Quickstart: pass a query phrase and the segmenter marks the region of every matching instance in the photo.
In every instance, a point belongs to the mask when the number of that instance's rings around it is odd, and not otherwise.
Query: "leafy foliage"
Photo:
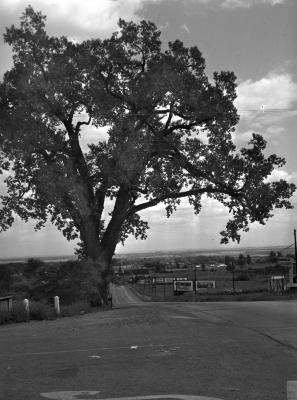
[[[100,294],[100,290],[98,273],[91,264],[84,262],[70,261],[62,263],[56,263],[50,264],[39,262],[41,260],[29,259],[22,274],[17,275],[11,283],[9,289],[12,292],[19,298],[29,298],[36,301],[52,302],[55,295],[60,297],[62,304],[71,304],[84,299],[93,305],[98,305]]]
[[[5,75],[0,87],[0,115],[1,169],[11,172],[6,179],[7,193],[1,196],[0,226],[3,231],[10,227],[16,214],[26,221],[30,218],[37,220],[36,229],[40,229],[48,219],[59,228],[67,239],[81,238],[80,254],[88,256],[107,269],[119,240],[123,242],[130,234],[145,240],[148,224],[139,216],[142,210],[164,202],[167,218],[176,210],[182,198],[187,197],[196,214],[200,212],[202,195],[216,199],[229,209],[232,216],[222,234],[222,243],[240,239],[239,231],[247,231],[249,223],[257,221],[263,224],[271,217],[274,207],[292,208],[289,200],[296,187],[283,180],[271,182],[267,179],[274,168],[284,166],[285,160],[275,155],[264,157],[266,142],[259,134],[254,134],[247,147],[237,151],[231,139],[239,119],[233,102],[236,97],[236,78],[233,72],[215,72],[211,81],[205,73],[205,60],[197,47],[186,48],[180,40],[170,42],[164,52],[161,47],[160,33],[152,22],[144,21],[137,23],[119,20],[119,30],[106,40],[94,39],[75,44],[65,37],[49,37],[45,30],[45,17],[28,6],[21,18],[19,29],[13,26],[6,31],[5,40],[13,49],[14,65]],[[108,129],[107,139],[90,144],[87,152],[83,152],[81,142],[86,126]],[[112,204],[112,212],[107,212],[108,204]]]

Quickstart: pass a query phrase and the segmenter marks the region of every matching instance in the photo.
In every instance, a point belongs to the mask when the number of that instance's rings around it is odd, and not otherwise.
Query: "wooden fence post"
[[[23,303],[25,310],[26,314],[29,315],[30,313],[30,308],[29,301],[28,299],[24,299],[23,302]]]
[[[55,311],[58,316],[60,315],[60,305],[59,296],[55,296],[54,299],[54,305]]]

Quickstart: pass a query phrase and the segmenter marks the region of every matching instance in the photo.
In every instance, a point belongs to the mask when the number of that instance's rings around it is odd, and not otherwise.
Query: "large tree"
[[[248,147],[237,151],[231,139],[239,119],[234,103],[236,96],[236,76],[231,72],[215,72],[211,80],[205,73],[205,61],[197,47],[186,48],[180,40],[169,42],[167,50],[161,48],[160,33],[153,23],[145,21],[138,23],[119,21],[119,31],[106,40],[94,39],[78,43],[63,37],[49,37],[45,29],[45,16],[28,6],[21,18],[20,26],[7,29],[3,39],[12,47],[14,66],[5,74],[0,86],[0,167],[10,173],[6,179],[7,191],[1,198],[0,224],[3,231],[12,225],[16,213],[26,222],[30,217],[37,221],[36,229],[42,228],[48,218],[59,228],[67,239],[81,238],[81,252],[95,263],[101,272],[108,270],[117,244],[131,234],[145,239],[148,226],[140,217],[141,210],[163,203],[168,217],[175,211],[182,198],[187,197],[195,212],[200,213],[202,195],[216,199],[229,209],[232,217],[222,233],[222,242],[240,239],[239,232],[248,230],[249,222],[259,221],[262,225],[270,218],[274,207],[292,208],[289,200],[296,187],[283,180],[271,183],[266,179],[274,168],[282,166],[285,160],[275,155],[264,156],[265,142],[259,134],[253,134]],[[81,146],[81,138],[92,125],[97,128],[108,127],[107,139],[90,144],[85,153]],[[107,204],[114,206],[109,213],[104,212]]]

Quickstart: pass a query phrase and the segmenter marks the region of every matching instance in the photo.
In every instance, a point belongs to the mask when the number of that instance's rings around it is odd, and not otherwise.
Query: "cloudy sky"
[[[65,35],[76,40],[86,39],[92,37],[107,37],[117,29],[117,22],[120,17],[130,20],[148,19],[155,22],[161,30],[164,44],[179,37],[187,46],[197,45],[206,59],[207,73],[211,76],[214,70],[233,70],[238,78],[238,97],[236,102],[241,118],[233,141],[240,147],[247,143],[253,132],[261,133],[268,142],[268,152],[284,156],[287,161],[286,166],[273,173],[272,179],[284,178],[297,184],[297,50],[296,44],[297,34],[297,0],[83,0],[31,0],[30,5],[47,15],[47,29],[50,35]],[[219,232],[223,229],[228,217],[226,210],[216,202],[204,198],[201,215],[195,216],[185,200],[177,213],[168,220],[161,206],[143,212],[151,227],[147,241],[128,240],[124,248],[119,246],[118,252],[197,248],[218,248],[220,240]],[[38,232],[34,232],[32,223],[26,223],[18,220],[10,230],[0,235],[0,257],[29,256],[71,254],[75,244],[67,242],[59,232],[50,225]],[[297,225],[297,208],[293,210],[278,210],[266,226],[252,225],[250,231],[242,236],[241,246],[255,246],[290,245],[293,241],[293,230]],[[29,2],[22,0],[0,0],[0,76],[12,65],[10,48],[4,44],[2,38],[6,26],[17,24],[19,17]],[[82,145],[89,141],[104,137],[104,133],[91,129],[85,132]],[[292,203],[297,204],[296,193]]]

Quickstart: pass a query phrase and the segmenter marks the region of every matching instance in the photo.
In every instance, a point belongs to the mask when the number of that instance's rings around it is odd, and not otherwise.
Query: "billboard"
[[[188,280],[187,277],[165,277],[167,278],[163,278],[165,279],[165,283],[173,283],[175,281],[186,281]]]
[[[196,292],[199,293],[205,293],[212,289],[215,289],[215,281],[205,280],[203,281],[196,281]]]
[[[174,277],[165,277],[167,278],[163,278],[165,279],[165,283],[173,283],[175,279]]]
[[[173,282],[174,288],[174,292],[189,292],[193,291],[193,282],[191,281],[175,281]]]
[[[166,278],[160,277],[157,277],[153,278],[155,284],[160,284],[164,283],[164,279]]]
[[[196,287],[197,289],[201,288],[205,288],[207,289],[211,288],[215,288],[215,281],[208,280],[204,280],[202,281],[196,281]]]

